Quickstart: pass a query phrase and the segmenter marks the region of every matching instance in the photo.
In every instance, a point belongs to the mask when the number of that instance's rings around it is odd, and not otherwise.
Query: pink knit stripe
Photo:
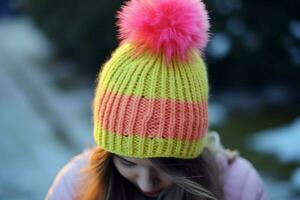
[[[98,115],[99,122],[102,128],[108,131],[117,133],[123,135],[134,135],[142,137],[156,137],[177,139],[184,140],[194,140],[202,137],[206,133],[208,125],[207,119],[208,115],[207,110],[207,101],[203,101],[198,103],[192,102],[185,102],[177,100],[159,99],[150,99],[142,97],[122,95],[106,90],[100,98],[98,102],[106,102],[98,104],[101,106]]]

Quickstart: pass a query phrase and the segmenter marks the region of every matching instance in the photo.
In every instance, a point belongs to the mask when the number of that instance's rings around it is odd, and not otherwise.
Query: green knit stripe
[[[174,60],[166,66],[162,56],[155,57],[148,53],[143,53],[136,56],[134,54],[134,48],[130,43],[126,43],[116,49],[111,58],[105,65],[100,77],[100,85],[101,91],[107,89],[118,94],[140,96],[157,99],[162,98],[193,102],[199,102],[199,101],[208,99],[208,84],[206,67],[202,59],[198,54],[194,53],[194,62],[184,63]]]
[[[101,147],[110,152],[120,155],[124,156],[140,158],[161,157],[172,157],[183,158],[188,159],[197,157],[201,153],[203,149],[206,144],[205,138],[195,140],[191,141],[172,139],[166,138],[142,138],[138,136],[128,135],[130,136],[123,136],[119,134],[107,131],[98,127],[98,132],[95,132],[94,138],[97,144]],[[172,148],[168,148],[168,143],[172,143]]]

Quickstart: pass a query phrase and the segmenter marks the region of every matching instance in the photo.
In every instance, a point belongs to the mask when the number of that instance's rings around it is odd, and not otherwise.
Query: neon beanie
[[[207,12],[204,4],[199,0],[132,0],[127,2],[117,14],[120,44],[107,62],[103,65],[99,75],[93,103],[94,137],[96,144],[108,151],[119,155],[140,158],[166,157],[185,158],[195,158],[201,153],[205,145],[205,137],[208,127],[208,84],[206,67],[202,57],[208,38],[209,25]]]

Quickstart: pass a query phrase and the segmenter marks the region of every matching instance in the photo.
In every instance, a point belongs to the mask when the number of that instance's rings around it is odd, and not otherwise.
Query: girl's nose
[[[138,185],[141,190],[145,192],[150,192],[156,190],[156,189],[158,186],[159,181],[153,172],[153,170],[149,169],[142,169],[139,175],[138,181]]]

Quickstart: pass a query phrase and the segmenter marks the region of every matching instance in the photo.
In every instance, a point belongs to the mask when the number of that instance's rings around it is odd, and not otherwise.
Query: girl
[[[46,199],[60,199],[67,200],[71,199],[94,200],[136,200],[142,199],[169,200],[198,200],[202,199],[255,200],[265,199],[262,181],[255,169],[248,161],[238,156],[237,153],[224,150],[220,143],[218,133],[208,133],[208,96],[209,88],[206,67],[202,57],[208,38],[209,25],[207,12],[203,3],[199,0],[130,0],[118,14],[119,35],[122,42],[102,68],[99,74],[93,105],[94,127],[94,138],[97,146],[84,152],[73,159],[61,170],[48,192]]]

